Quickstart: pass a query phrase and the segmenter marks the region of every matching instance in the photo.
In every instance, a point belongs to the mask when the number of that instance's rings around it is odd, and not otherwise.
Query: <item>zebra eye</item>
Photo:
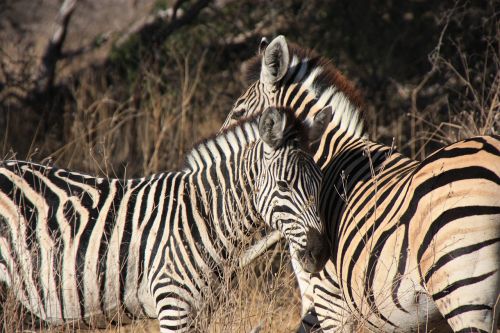
[[[277,181],[277,185],[280,191],[286,192],[290,191],[290,188],[287,182],[283,181]]]
[[[237,119],[241,118],[244,114],[245,113],[245,109],[241,109],[233,111],[232,115],[231,116],[232,119]]]

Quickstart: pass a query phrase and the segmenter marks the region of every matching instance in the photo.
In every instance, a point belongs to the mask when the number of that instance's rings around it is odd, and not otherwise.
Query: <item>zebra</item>
[[[415,332],[426,329],[459,332],[492,332],[497,327],[500,295],[500,136],[484,136],[467,139],[445,147],[419,162],[395,152],[393,147],[369,141],[364,129],[362,100],[352,84],[338,72],[330,62],[313,51],[288,43],[282,35],[269,42],[263,38],[258,53],[247,65],[247,77],[253,82],[235,103],[222,128],[268,105],[292,108],[299,119],[311,121],[322,114],[318,112],[328,106],[332,109],[331,121],[320,140],[313,146],[314,158],[323,171],[323,181],[319,198],[320,216],[325,222],[332,252],[324,270],[315,274],[305,273],[292,255],[292,263],[302,295],[302,330],[312,330],[320,326],[324,332],[354,331],[357,324],[374,331],[393,332]]]
[[[92,177],[86,174],[28,162],[13,160],[3,162],[0,169],[0,280],[12,289],[16,299],[39,322],[55,325],[80,324],[84,327],[102,327],[120,317],[120,323],[128,323],[137,318],[158,318],[161,332],[184,332],[192,330],[192,316],[208,287],[223,280],[223,264],[230,260],[242,239],[264,223],[285,237],[306,271],[317,272],[324,266],[329,252],[324,229],[317,212],[316,201],[322,173],[308,152],[307,142],[321,135],[327,123],[304,124],[298,121],[290,110],[270,107],[258,115],[242,121],[223,132],[196,145],[187,156],[185,167],[178,171],[160,173],[148,177],[124,180]]]

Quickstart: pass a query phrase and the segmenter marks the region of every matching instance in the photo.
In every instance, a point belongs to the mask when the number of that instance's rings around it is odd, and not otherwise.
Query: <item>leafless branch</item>
[[[76,7],[78,0],[65,0],[61,6],[55,23],[54,33],[49,41],[41,61],[41,63],[37,79],[37,91],[40,93],[46,92],[53,85],[55,78],[55,71],[57,62],[62,58],[62,50],[67,34],[70,21]]]
[[[102,46],[110,40],[113,33],[113,31],[109,31],[105,33],[100,35],[97,39],[87,45],[82,46],[76,49],[63,52],[61,54],[60,58],[63,59],[71,59],[88,53],[95,50],[100,47]]]
[[[245,267],[258,257],[264,253],[272,246],[278,242],[282,238],[280,232],[275,230],[260,240],[246,251],[239,259],[239,264],[240,268]]]

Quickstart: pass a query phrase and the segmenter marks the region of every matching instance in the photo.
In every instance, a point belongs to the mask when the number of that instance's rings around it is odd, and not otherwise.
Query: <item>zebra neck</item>
[[[364,138],[357,138],[351,136],[337,126],[328,131],[328,140],[322,140],[317,148],[314,158],[323,171],[328,170],[328,171],[335,170],[335,174],[338,178],[341,172],[345,174],[348,170],[354,170],[365,178],[372,178],[380,170],[386,167],[388,163],[392,163],[396,161],[403,161],[406,163],[415,164],[417,162],[402,155],[396,151],[396,147],[373,142]]]
[[[323,136],[323,140],[327,140],[335,132],[340,133],[348,139],[361,139],[367,137],[364,127],[364,121],[362,116],[362,112],[357,102],[353,101],[347,92],[334,85],[326,85],[321,82],[321,75],[322,71],[321,67],[300,71],[301,66],[297,66],[298,72],[286,78],[282,86],[277,92],[275,104],[279,106],[289,107],[294,110],[299,119],[307,120],[311,121],[317,113],[326,107],[330,106],[332,108],[333,116],[331,123]],[[340,151],[345,148],[342,146],[335,146],[334,149]],[[331,152],[335,155],[336,151]]]
[[[367,140],[350,138],[346,140],[344,136],[337,133],[331,140],[332,145],[339,143],[343,148],[332,156],[322,156],[319,160],[324,175],[321,196],[329,198],[320,202],[320,213],[326,220],[330,221],[327,225],[328,231],[334,241],[339,232],[345,228],[341,223],[349,223],[349,219],[345,219],[345,213],[348,206],[359,201],[361,196],[365,200],[370,202],[379,200],[383,191],[390,182],[395,182],[398,178],[403,177],[414,170],[418,162],[406,157],[395,151],[394,147],[371,142]],[[395,175],[394,170],[399,170]],[[334,203],[329,205],[325,203]]]
[[[226,156],[215,163],[207,163],[204,167],[189,171],[187,173],[191,203],[195,220],[203,224],[203,228],[207,229],[207,234],[217,246],[222,255],[222,259],[227,259],[237,251],[245,239],[254,231],[261,220],[256,212],[253,199],[255,186],[254,182],[260,166],[256,161],[263,148],[261,143],[250,143]],[[209,153],[205,150],[204,154]]]
[[[339,124],[334,126],[330,124],[319,142],[311,148],[315,151],[314,155],[314,159],[322,170],[330,164],[337,164],[344,159],[346,155],[351,156],[358,151],[369,151],[374,150],[376,151],[382,148],[374,148],[381,146],[369,141],[365,138],[354,136],[342,129]],[[387,147],[382,150],[387,150],[391,147]]]

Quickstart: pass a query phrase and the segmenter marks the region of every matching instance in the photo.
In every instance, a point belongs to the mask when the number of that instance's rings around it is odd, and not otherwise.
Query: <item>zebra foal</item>
[[[18,301],[31,313],[44,322],[56,325],[78,322],[90,327],[105,326],[119,314],[123,324],[142,317],[159,318],[161,332],[184,332],[192,329],[192,317],[206,287],[222,278],[222,266],[229,260],[243,237],[250,234],[263,221],[287,239],[306,271],[319,271],[327,260],[328,246],[317,211],[316,200],[322,174],[305,148],[306,142],[319,136],[327,123],[317,122],[308,127],[297,121],[290,111],[268,107],[260,116],[240,123],[213,138],[200,143],[190,152],[184,170],[157,174],[146,178],[125,180],[98,178],[79,173],[22,161],[5,161],[0,168],[0,280],[11,287]]]
[[[326,108],[332,109],[331,122],[314,149],[314,158],[323,170],[323,180],[319,200],[320,214],[324,220],[332,246],[331,258],[319,274],[309,274],[301,269],[298,261],[291,256],[302,294],[304,328],[321,326],[324,332],[353,331],[354,320],[373,331],[394,332],[415,332],[424,330],[464,332],[492,332],[496,330],[499,313],[500,273],[500,138],[496,136],[477,137],[455,143],[436,152],[421,162],[404,157],[389,147],[367,140],[364,130],[360,98],[349,82],[326,60],[312,51],[288,44],[282,35],[268,43],[264,38],[259,48],[259,55],[249,62],[247,76],[254,81],[236,102],[224,125],[228,126],[241,117],[252,115],[257,110],[268,105],[276,105],[293,109],[299,119],[313,120],[326,115],[317,112]]]

